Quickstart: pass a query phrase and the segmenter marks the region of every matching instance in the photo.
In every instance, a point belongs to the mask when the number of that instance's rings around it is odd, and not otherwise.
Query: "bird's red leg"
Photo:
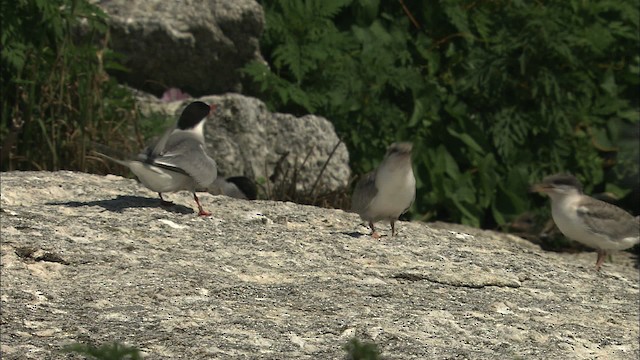
[[[380,238],[381,236],[380,234],[375,231],[375,228],[373,222],[369,222],[369,227],[371,228],[372,232],[371,236],[376,239]]]
[[[598,250],[597,253],[598,255],[596,265],[596,271],[599,271],[601,267],[604,262],[606,255],[606,251],[602,250]]]
[[[391,221],[390,221],[392,233],[392,237],[395,236],[395,221],[393,220]]]
[[[207,216],[211,215],[211,213],[204,210],[200,203],[198,198],[195,192],[194,193],[194,200],[196,201],[199,211],[198,215],[201,216]]]
[[[158,192],[158,194],[161,200],[161,206],[169,206],[173,205],[173,202],[164,200],[162,193]]]

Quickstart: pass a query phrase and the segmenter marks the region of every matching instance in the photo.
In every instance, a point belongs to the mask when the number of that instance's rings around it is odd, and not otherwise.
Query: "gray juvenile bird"
[[[532,190],[546,194],[551,198],[552,214],[554,221],[562,233],[567,237],[597,250],[596,270],[600,269],[608,252],[614,250],[622,250],[630,248],[640,242],[640,221],[622,209],[609,203],[601,201],[583,194],[580,182],[573,175],[557,174],[544,178],[542,182],[533,186]]]
[[[363,220],[368,222],[372,232],[372,237],[379,239],[380,235],[375,231],[374,222],[385,220],[390,222],[393,237],[395,234],[395,223],[401,214],[407,211],[415,199],[416,188],[411,159],[412,143],[402,142],[404,143],[394,143],[389,146],[382,162],[375,170],[363,176],[356,185],[352,198],[352,211],[358,213]]]
[[[217,169],[216,162],[205,152],[204,135],[203,130],[205,121],[210,113],[215,110],[215,105],[208,105],[203,102],[197,101],[188,105],[183,111],[174,128],[168,129],[155,145],[148,147],[133,160],[120,160],[98,152],[97,154],[130,168],[144,186],[158,193],[163,204],[167,203],[162,196],[162,192],[174,192],[184,190],[191,191],[197,204],[200,216],[207,216],[211,214],[203,209],[195,192],[197,188],[205,188],[214,182],[217,176]]]
[[[257,200],[257,187],[255,183],[247,177],[241,176],[234,176],[225,178],[219,177],[205,190],[214,195],[223,195],[239,199],[250,200]]]

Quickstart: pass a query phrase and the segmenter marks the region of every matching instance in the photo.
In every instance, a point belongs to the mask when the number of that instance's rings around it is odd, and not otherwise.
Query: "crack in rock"
[[[471,288],[478,289],[492,286],[499,287],[519,288],[522,285],[520,281],[506,274],[495,274],[478,272],[470,273],[435,273],[431,274],[414,272],[401,272],[391,276],[395,279],[404,280],[413,282],[418,281],[427,281],[435,283],[457,287]]]
[[[58,254],[41,250],[36,249],[31,247],[22,247],[14,249],[17,256],[25,260],[30,259],[40,262],[49,262],[60,263],[64,265],[69,265],[70,263],[65,260]]]

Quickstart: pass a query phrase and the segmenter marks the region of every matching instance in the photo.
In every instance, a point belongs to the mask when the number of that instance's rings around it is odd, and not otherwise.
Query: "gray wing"
[[[375,184],[376,173],[377,172],[373,171],[366,174],[357,182],[356,186],[352,195],[352,201],[351,210],[355,212],[360,214],[364,212],[378,192],[378,190]]]
[[[217,168],[215,160],[208,156],[203,144],[191,137],[179,137],[174,140],[173,138],[167,144],[160,156],[150,159],[150,162],[154,165],[175,171],[185,173],[193,178],[199,186],[205,188],[211,184],[217,178]]]
[[[144,154],[149,157],[154,157],[158,156],[164,152],[165,148],[175,128],[168,128],[162,136],[157,142],[151,144],[144,150]]]
[[[640,229],[640,222],[631,215],[622,209],[612,204],[589,197],[585,197],[578,205],[577,212],[579,217],[583,220],[589,231],[610,237],[612,240],[626,238],[624,237],[638,236]]]

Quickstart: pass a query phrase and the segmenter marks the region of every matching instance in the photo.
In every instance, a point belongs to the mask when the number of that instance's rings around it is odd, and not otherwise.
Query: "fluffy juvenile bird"
[[[374,223],[383,220],[390,221],[392,236],[395,236],[395,223],[401,215],[408,210],[415,198],[416,188],[411,159],[412,151],[412,144],[407,142],[391,143],[383,160],[375,170],[363,176],[356,185],[352,198],[352,211],[359,214],[363,221],[367,221],[372,231],[371,237],[379,238],[380,234],[375,231]]]
[[[628,249],[640,242],[640,221],[619,207],[583,194],[581,183],[573,175],[557,174],[544,178],[542,182],[533,186],[531,190],[547,194],[551,198],[552,216],[557,226],[565,236],[597,250],[596,271],[600,269],[605,259],[606,254],[611,251]]]
[[[216,162],[206,153],[203,130],[205,121],[210,113],[215,110],[215,105],[209,105],[203,102],[197,101],[188,105],[183,111],[175,126],[167,130],[164,134],[154,145],[147,148],[134,159],[130,160],[121,160],[98,152],[97,154],[111,160],[128,167],[138,178],[144,186],[158,193],[163,203],[166,203],[161,193],[185,190],[192,192],[199,211],[197,215],[206,216],[211,214],[204,210],[195,192],[199,188],[206,188],[215,181],[217,174]]]
[[[244,176],[234,176],[225,178],[219,177],[205,190],[214,195],[223,195],[239,199],[250,200],[257,200],[257,185],[251,180]]]

